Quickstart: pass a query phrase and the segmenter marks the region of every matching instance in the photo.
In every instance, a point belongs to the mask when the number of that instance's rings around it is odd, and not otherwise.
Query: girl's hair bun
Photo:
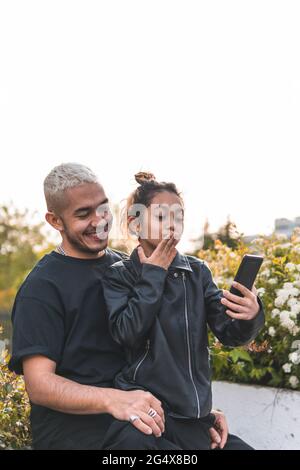
[[[136,174],[135,173],[135,178],[136,182],[142,185],[151,181],[156,181],[156,180],[155,176],[151,173],[145,172],[140,172]]]

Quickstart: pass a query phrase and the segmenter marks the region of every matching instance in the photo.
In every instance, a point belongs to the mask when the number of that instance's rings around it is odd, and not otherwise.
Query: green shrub
[[[240,243],[237,249],[233,250],[217,240],[213,249],[199,251],[198,256],[206,261],[214,274],[214,278],[220,288],[229,289],[242,257],[246,253],[256,253],[264,256],[264,261],[255,285],[264,305],[267,323],[256,339],[246,347],[234,348],[223,347],[211,334],[210,340],[213,369],[213,379],[218,380],[226,380],[234,382],[252,383],[300,390],[299,380],[300,368],[300,231],[296,229],[290,240],[282,236],[260,237],[252,242],[250,246]]]
[[[23,377],[10,372],[7,366],[9,359],[9,355],[6,350],[1,353],[0,360],[0,448],[7,449],[28,448],[31,444],[30,434],[29,415],[30,409],[28,397],[25,388]]]

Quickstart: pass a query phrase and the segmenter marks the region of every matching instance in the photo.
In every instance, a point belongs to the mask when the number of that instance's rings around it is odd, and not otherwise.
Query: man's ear
[[[52,227],[61,232],[63,229],[64,228],[63,225],[61,218],[53,212],[52,211],[48,211],[45,215],[45,218],[46,220]]]

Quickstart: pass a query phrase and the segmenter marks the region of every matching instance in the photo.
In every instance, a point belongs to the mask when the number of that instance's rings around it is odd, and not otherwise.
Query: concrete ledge
[[[213,399],[214,407],[222,409],[225,412],[229,425],[230,432],[237,435],[256,449],[268,450],[275,449],[279,450],[292,449],[300,449],[300,392],[261,386],[235,384],[227,382],[216,382],[213,382]]]

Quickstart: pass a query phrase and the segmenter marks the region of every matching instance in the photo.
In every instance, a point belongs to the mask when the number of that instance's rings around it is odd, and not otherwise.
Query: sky
[[[0,204],[12,201],[17,207],[37,210],[41,219],[45,211],[42,184],[47,173],[57,164],[70,161],[82,163],[92,168],[98,175],[111,200],[117,204],[135,188],[134,174],[139,171],[152,171],[158,180],[174,182],[183,193],[186,209],[186,224],[184,242],[199,235],[207,217],[213,232],[226,222],[228,214],[235,221],[239,230],[246,234],[269,233],[273,230],[275,218],[300,216],[299,198],[300,140],[300,5],[299,1],[254,0],[190,1],[165,0],[111,1],[0,1]]]

